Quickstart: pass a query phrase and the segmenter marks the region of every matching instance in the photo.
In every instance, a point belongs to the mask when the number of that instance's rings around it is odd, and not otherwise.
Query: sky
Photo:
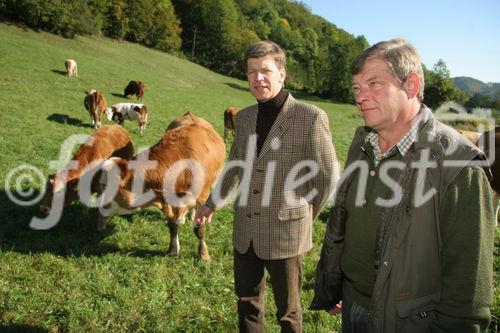
[[[485,82],[500,82],[500,0],[423,0],[410,2],[390,0],[301,0],[314,14],[318,15],[355,36],[364,35],[370,45],[397,37],[405,37],[417,48],[422,62],[430,70],[439,59],[444,60],[450,72],[450,77],[467,76],[475,78]]]

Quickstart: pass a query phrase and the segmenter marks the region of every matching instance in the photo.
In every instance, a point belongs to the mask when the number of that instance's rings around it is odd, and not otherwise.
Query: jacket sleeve
[[[443,199],[440,210],[441,254],[441,299],[436,309],[436,319],[431,326],[430,332],[482,332],[486,330],[491,319],[490,312],[492,301],[492,283],[494,219],[495,216],[491,196],[491,190],[484,171],[476,166],[464,168],[447,190]]]
[[[333,308],[342,298],[342,275],[340,265],[340,261],[343,250],[344,233],[343,224],[346,217],[346,213],[344,208],[340,206],[335,206],[331,208],[320,257],[316,270],[316,282],[314,290],[314,296],[309,308],[312,310],[328,310]]]
[[[312,140],[310,140],[311,147],[308,148],[312,153],[311,159],[318,163],[319,171],[317,175],[312,181],[311,188],[318,191],[312,202],[313,208],[313,220],[318,217],[323,207],[331,195],[335,184],[339,181],[340,167],[336,155],[335,149],[332,142],[332,136],[329,127],[328,117],[324,111],[318,113],[313,125],[312,132]]]

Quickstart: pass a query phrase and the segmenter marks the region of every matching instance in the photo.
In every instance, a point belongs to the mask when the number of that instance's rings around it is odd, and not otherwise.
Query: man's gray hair
[[[418,95],[418,100],[423,101],[425,83],[423,70],[417,50],[404,38],[398,38],[380,42],[364,50],[354,61],[351,68],[351,74],[355,75],[361,72],[367,61],[374,59],[379,59],[386,62],[393,75],[402,82],[405,82],[410,73],[414,72],[418,74],[420,78],[420,85]]]
[[[246,50],[244,59],[246,64],[249,58],[258,58],[263,57],[267,55],[272,55],[276,64],[279,69],[285,68],[286,64],[286,57],[284,52],[282,48],[277,44],[268,40],[264,40],[266,41],[261,41],[256,43],[252,45]]]

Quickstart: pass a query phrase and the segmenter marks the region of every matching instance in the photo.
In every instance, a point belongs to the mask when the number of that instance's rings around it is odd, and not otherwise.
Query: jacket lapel
[[[266,153],[270,150],[272,141],[275,137],[279,139],[281,144],[283,135],[286,131],[290,123],[289,118],[293,116],[293,112],[296,101],[290,93],[284,104],[281,111],[278,115],[268,135],[267,136],[259,155],[256,160],[258,161],[262,160]],[[252,128],[255,130],[256,124],[256,118]]]

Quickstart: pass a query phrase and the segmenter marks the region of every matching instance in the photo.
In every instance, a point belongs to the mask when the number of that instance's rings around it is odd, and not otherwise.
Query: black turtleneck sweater
[[[257,156],[259,155],[265,141],[277,117],[280,112],[282,107],[288,96],[288,92],[285,92],[283,87],[276,96],[269,100],[265,102],[258,102],[258,111],[256,127],[257,141]]]

